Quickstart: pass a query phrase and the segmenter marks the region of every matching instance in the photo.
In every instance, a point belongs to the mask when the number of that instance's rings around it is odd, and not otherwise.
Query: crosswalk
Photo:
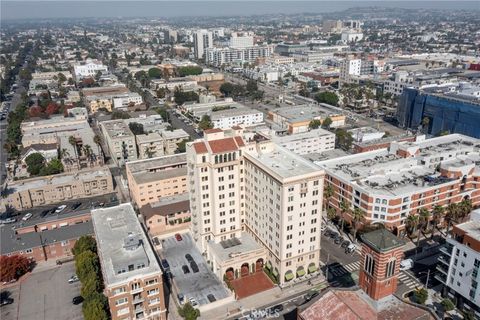
[[[399,278],[400,282],[401,282],[410,289],[414,289],[422,285],[405,271],[401,271],[398,278]]]
[[[347,273],[351,273],[355,271],[359,270],[360,266],[360,261],[355,261],[357,262],[353,262],[344,266],[339,266],[335,268],[330,270],[331,274],[332,274],[337,277],[341,276]]]

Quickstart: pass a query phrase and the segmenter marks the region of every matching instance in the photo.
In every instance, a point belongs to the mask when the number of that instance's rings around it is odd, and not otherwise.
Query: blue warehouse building
[[[480,139],[480,101],[479,97],[450,93],[448,87],[444,88],[435,87],[420,90],[412,88],[405,88],[399,102],[397,113],[397,119],[400,126],[404,128],[408,128],[416,130],[421,128],[422,121],[425,117],[429,118],[429,124],[426,133],[433,135],[437,135],[445,131],[452,133],[459,133]],[[445,92],[441,92],[443,88]]]

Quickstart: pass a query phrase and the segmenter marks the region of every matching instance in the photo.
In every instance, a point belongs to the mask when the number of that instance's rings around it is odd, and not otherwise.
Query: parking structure
[[[198,250],[189,234],[181,234],[182,240],[178,241],[175,237],[170,237],[162,240],[162,245],[161,256],[168,261],[170,268],[170,272],[173,280],[173,285],[176,289],[177,293],[184,296],[184,301],[188,301],[193,298],[199,305],[204,305],[210,303],[209,296],[211,301],[213,296],[216,301],[229,297],[231,294],[224,285],[209,268],[205,260]],[[191,256],[194,262],[198,267],[199,272],[193,272],[191,265],[185,256],[188,254]],[[184,265],[188,267],[189,273],[184,273],[183,269]]]

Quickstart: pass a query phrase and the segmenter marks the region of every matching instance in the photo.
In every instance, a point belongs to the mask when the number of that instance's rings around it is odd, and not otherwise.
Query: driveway
[[[72,305],[72,298],[80,294],[80,281],[69,285],[68,280],[75,272],[74,262],[70,262],[44,271],[35,272],[30,275],[18,285],[12,288],[8,289],[11,293],[11,297],[15,299],[14,304],[1,308],[1,320],[14,320],[18,319],[27,320],[78,320],[83,319],[82,310],[82,305]]]

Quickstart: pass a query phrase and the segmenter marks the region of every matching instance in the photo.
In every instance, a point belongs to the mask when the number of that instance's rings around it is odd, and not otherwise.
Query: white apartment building
[[[88,59],[84,62],[82,62],[74,65],[74,74],[76,79],[79,80],[86,77],[94,77],[97,73],[99,71],[103,72],[107,72],[108,70],[107,66],[103,65],[100,61],[89,59]]]
[[[231,34],[230,43],[230,47],[233,48],[239,48],[252,47],[254,44],[254,35],[252,32],[240,33],[234,32]]]
[[[135,137],[127,124],[122,120],[113,120],[109,121],[100,122],[100,127],[104,137],[105,137],[105,142],[109,150],[110,156],[117,165],[123,165],[127,162],[133,160],[137,160],[137,153]]]
[[[200,250],[206,253],[207,257],[221,257],[219,243],[238,241],[244,245],[252,238],[264,249],[265,255],[257,258],[268,268],[281,284],[317,270],[320,257],[320,230],[324,172],[319,167],[270,141],[264,137],[255,135],[243,138],[241,129],[225,131],[213,129],[205,132],[204,139],[187,144],[187,161],[192,219],[192,234]],[[249,246],[252,252],[262,253],[254,246]]]
[[[354,31],[346,31],[341,33],[341,40],[343,43],[347,43],[360,41],[362,40],[364,36],[362,32]]]
[[[205,30],[197,30],[193,35],[195,58],[199,59],[204,58],[206,49],[209,48],[213,47],[213,37],[212,32]]]
[[[129,105],[131,104],[135,105],[139,105],[143,103],[143,99],[142,98],[138,93],[134,92],[118,95],[112,97],[113,104],[113,108],[116,109],[123,109],[127,110]]]
[[[246,62],[254,62],[258,58],[263,58],[268,57],[272,55],[274,51],[274,46],[270,45],[263,46],[254,46],[242,48],[211,48],[207,49],[205,55],[206,63],[212,65],[219,66],[223,64],[242,64]]]
[[[264,122],[264,116],[263,112],[257,110],[246,108],[239,108],[237,109],[229,109],[220,111],[212,112],[211,115],[211,120],[214,126],[214,128],[227,129],[240,124],[248,126],[259,124]]]
[[[341,65],[340,74],[340,79],[348,80],[351,76],[360,76],[361,74],[361,68],[362,60],[360,59],[347,59],[343,61],[342,61]]]
[[[320,128],[313,130],[307,132],[283,136],[278,136],[273,138],[273,141],[279,145],[299,155],[303,155],[315,153],[320,153],[326,151],[335,149],[335,134],[329,131]]]
[[[472,213],[473,220],[453,226],[452,237],[448,238],[445,247],[441,249],[442,255],[439,257],[435,277],[444,284],[444,294],[452,300],[457,302],[458,307],[464,310],[473,310],[476,314],[476,318],[480,317],[480,290],[478,289],[480,262],[480,222],[477,217]]]

